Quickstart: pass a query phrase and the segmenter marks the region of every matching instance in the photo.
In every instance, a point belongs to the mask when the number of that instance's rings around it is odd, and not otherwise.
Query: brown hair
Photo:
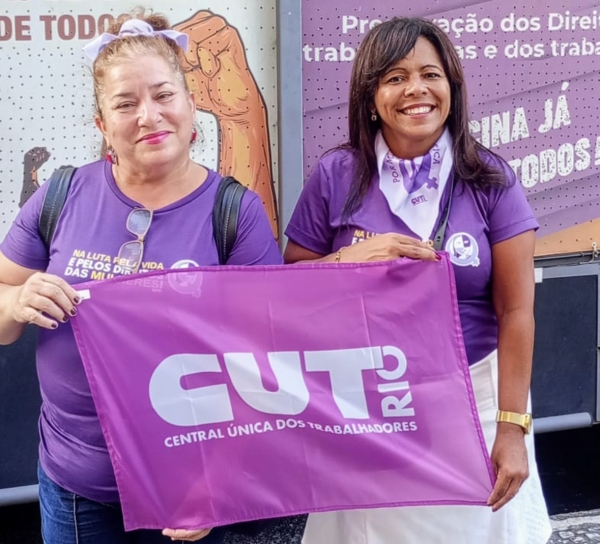
[[[141,35],[125,36],[111,42],[104,47],[94,62],[92,71],[93,75],[95,109],[98,116],[102,117],[101,102],[104,95],[104,79],[107,72],[115,65],[123,61],[133,61],[143,55],[154,55],[159,56],[165,60],[179,77],[185,89],[189,91],[181,62],[182,50],[173,40],[166,38],[159,38]],[[122,26],[128,19],[139,19],[145,21],[155,30],[164,30],[171,29],[168,19],[163,15],[150,12],[147,14],[145,8],[137,8],[129,14],[121,14],[109,24],[105,31],[117,36]]]
[[[484,149],[469,132],[467,95],[462,66],[453,44],[444,32],[433,22],[420,18],[393,18],[373,28],[364,40],[358,50],[351,75],[348,114],[349,140],[339,148],[351,150],[355,157],[355,163],[353,181],[345,205],[343,214],[346,219],[360,206],[367,192],[377,167],[374,145],[376,135],[380,128],[380,121],[373,122],[371,118],[375,95],[382,77],[397,63],[409,54],[420,37],[427,39],[435,48],[442,62],[445,74],[449,81],[451,97],[450,112],[446,123],[453,140],[454,171],[458,177],[478,188],[504,183],[504,175],[500,170],[489,164],[481,154]]]

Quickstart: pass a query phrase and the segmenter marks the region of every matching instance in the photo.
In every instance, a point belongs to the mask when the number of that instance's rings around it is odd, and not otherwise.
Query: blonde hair
[[[92,70],[93,76],[95,112],[102,119],[101,103],[105,93],[104,79],[108,71],[117,64],[126,61],[134,61],[144,55],[156,55],[165,60],[179,78],[186,91],[189,91],[181,62],[183,53],[180,47],[172,40],[167,38],[139,35],[133,36],[124,36],[114,40],[104,47],[94,62]],[[155,30],[166,30],[171,28],[168,19],[163,15],[149,12],[144,8],[137,8],[130,13],[120,15],[109,24],[105,31],[114,35],[118,35],[122,25],[130,19],[139,19],[146,22]]]

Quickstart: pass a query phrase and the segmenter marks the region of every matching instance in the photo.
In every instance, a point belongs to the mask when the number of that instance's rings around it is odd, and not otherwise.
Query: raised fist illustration
[[[224,18],[205,10],[197,13],[189,19],[178,24],[175,29],[188,35],[189,39],[189,48],[185,55],[184,67],[186,71],[188,85],[195,96],[198,108],[211,113],[220,119],[233,119],[250,115],[257,109],[264,109],[262,98],[247,63],[244,46],[236,29],[229,25]]]
[[[278,227],[273,178],[271,172],[271,156],[266,109],[263,98],[249,68],[244,46],[237,30],[222,17],[204,9],[175,26],[178,31],[186,33],[189,38],[189,46],[183,62],[187,83],[196,100],[196,106],[199,110],[213,114],[216,118],[219,126],[219,170],[221,174],[233,176],[260,196],[270,221],[274,234],[278,236]]]
[[[21,193],[19,203],[20,209],[39,187],[38,176],[39,168],[50,158],[50,154],[46,148],[42,147],[35,147],[25,153],[23,163],[23,177]]]

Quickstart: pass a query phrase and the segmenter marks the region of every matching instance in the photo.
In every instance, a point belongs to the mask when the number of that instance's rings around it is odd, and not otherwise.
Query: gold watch
[[[496,420],[498,422],[505,422],[517,425],[523,428],[524,434],[530,434],[532,427],[532,417],[531,413],[526,413],[524,414],[507,411],[498,410]]]

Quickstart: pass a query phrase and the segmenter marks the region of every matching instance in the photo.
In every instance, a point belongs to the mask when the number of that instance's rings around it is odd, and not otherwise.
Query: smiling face
[[[114,148],[120,165],[134,170],[151,171],[174,167],[180,162],[189,160],[189,147],[195,113],[195,104],[182,79],[164,59],[156,54],[138,57],[135,61],[125,60],[117,63],[106,71],[103,80],[103,92],[100,107],[103,116],[96,118],[96,124],[103,134],[108,145]]]
[[[451,99],[450,86],[439,55],[431,42],[420,36],[409,54],[393,66],[382,77],[374,96],[374,107],[381,121],[382,133],[390,149],[395,156],[405,159],[409,159],[426,154],[442,134],[450,111]]]

